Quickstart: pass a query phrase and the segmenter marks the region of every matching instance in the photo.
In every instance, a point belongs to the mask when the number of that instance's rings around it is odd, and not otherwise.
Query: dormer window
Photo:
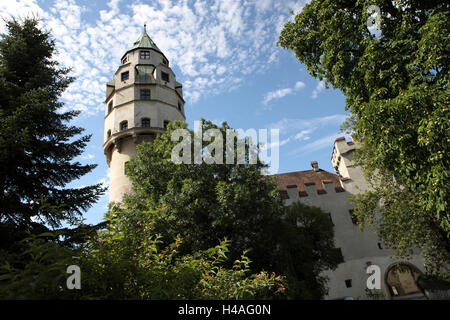
[[[150,51],[140,51],[140,59],[150,59]]]
[[[161,74],[161,79],[166,82],[169,82],[169,74],[165,72],[162,71]]]
[[[124,131],[128,129],[128,121],[122,121],[120,124],[120,131]]]
[[[129,71],[124,71],[126,72],[122,72],[121,75],[121,81],[124,81],[129,79]]]

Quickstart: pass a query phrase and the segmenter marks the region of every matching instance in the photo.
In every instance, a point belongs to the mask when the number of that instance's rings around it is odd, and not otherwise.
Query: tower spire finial
[[[146,23],[144,23],[144,31],[146,34]]]

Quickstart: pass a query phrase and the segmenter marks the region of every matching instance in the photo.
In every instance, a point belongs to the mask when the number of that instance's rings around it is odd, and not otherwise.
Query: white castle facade
[[[334,226],[334,232],[335,246],[341,250],[344,260],[337,269],[325,273],[329,278],[327,299],[349,298],[358,299],[366,299],[370,298],[367,294],[367,279],[371,276],[367,272],[367,268],[372,265],[379,266],[381,290],[372,290],[372,294],[376,292],[384,299],[425,299],[416,284],[417,276],[424,271],[424,262],[418,251],[409,261],[392,260],[393,251],[385,248],[372,230],[366,229],[363,232],[359,230],[350,199],[351,195],[366,191],[369,187],[359,166],[355,166],[353,160],[353,153],[359,146],[354,141],[346,142],[345,137],[336,139],[332,153],[331,162],[337,173],[333,173],[320,169],[317,162],[311,162],[312,170],[294,172],[275,175],[278,187],[283,192],[285,205],[298,201],[308,205],[318,207],[328,214]],[[408,271],[399,272],[395,267],[400,264],[407,266]]]
[[[337,269],[326,273],[330,277],[328,299],[348,297],[366,299],[367,267],[371,264],[381,268],[381,290],[385,298],[412,297],[421,295],[414,281],[418,274],[423,271],[423,261],[420,255],[415,255],[408,263],[411,273],[398,272],[392,267],[403,261],[394,261],[390,258],[394,252],[383,248],[375,234],[369,230],[360,232],[352,213],[352,206],[348,198],[353,194],[367,190],[368,186],[359,167],[353,166],[352,155],[357,145],[339,137],[335,142],[331,160],[337,174],[319,169],[317,162],[312,162],[312,170],[294,172],[275,175],[278,186],[284,196],[285,206],[299,200],[308,205],[319,207],[328,214],[334,225],[336,247],[340,248],[344,259]],[[184,105],[182,85],[178,83],[166,57],[146,33],[144,25],[144,31],[135,43],[124,55],[112,81],[107,83],[106,90],[103,150],[110,169],[110,186],[109,190],[110,202],[121,202],[123,194],[131,192],[131,184],[125,172],[125,165],[136,152],[136,145],[143,141],[151,141],[164,132],[168,123],[177,120],[185,121]]]

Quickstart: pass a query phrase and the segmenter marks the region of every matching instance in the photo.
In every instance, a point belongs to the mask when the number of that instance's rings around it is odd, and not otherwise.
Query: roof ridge
[[[269,176],[274,176],[288,174],[296,173],[309,172],[316,172],[312,169],[307,169],[309,170],[290,171],[290,172],[279,173],[271,175]],[[326,170],[319,168],[319,171],[317,172],[325,172],[336,176],[339,177],[338,175],[334,173],[327,170]]]

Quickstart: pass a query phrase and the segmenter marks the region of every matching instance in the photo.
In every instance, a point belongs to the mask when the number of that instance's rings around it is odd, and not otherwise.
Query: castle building
[[[131,183],[125,172],[125,165],[136,152],[136,145],[144,141],[151,141],[163,132],[169,123],[176,120],[184,121],[185,117],[182,84],[176,81],[175,75],[170,67],[169,60],[148,35],[144,25],[144,31],[129,50],[121,57],[121,63],[114,75],[114,79],[107,83],[105,106],[106,105],[104,124],[104,141],[103,148],[110,171],[110,179],[109,198],[110,202],[118,202],[122,201],[122,195],[131,191]]]
[[[364,177],[361,168],[353,163],[353,152],[360,146],[354,141],[346,142],[345,137],[336,139],[332,153],[331,162],[337,173],[333,173],[320,169],[316,161],[311,162],[312,170],[284,173],[275,175],[277,184],[282,193],[285,206],[297,201],[308,205],[318,207],[328,214],[334,226],[334,234],[335,246],[341,250],[344,260],[335,270],[324,272],[329,279],[327,299],[338,299],[343,298],[364,299],[370,298],[367,293],[367,280],[371,274],[366,273],[368,266],[375,265],[380,268],[380,278],[381,290],[372,290],[372,294],[377,293],[381,299],[425,299],[416,284],[417,276],[424,271],[424,264],[422,256],[416,251],[409,261],[391,260],[394,251],[384,248],[374,231],[366,227],[363,232],[359,230],[351,201],[349,196],[367,191],[369,186]],[[397,268],[401,264],[410,270],[402,271]]]
[[[368,190],[369,186],[364,178],[361,169],[353,163],[353,152],[359,146],[354,142],[346,142],[344,137],[335,140],[331,161],[337,173],[333,173],[320,169],[317,162],[311,162],[312,170],[284,173],[275,175],[278,186],[284,196],[284,205],[299,201],[311,206],[316,206],[327,212],[334,226],[335,246],[341,249],[344,260],[337,269],[324,274],[329,277],[327,299],[348,297],[364,299],[368,297],[366,293],[368,275],[366,271],[368,266],[377,265],[381,270],[381,291],[385,298],[420,297],[421,294],[415,283],[417,276],[423,272],[423,260],[418,252],[410,261],[394,261],[390,259],[393,252],[384,248],[375,234],[371,230],[359,231],[350,200],[351,195]],[[148,35],[144,27],[144,31],[133,45],[123,56],[112,81],[107,83],[106,89],[103,150],[110,170],[110,185],[109,192],[110,202],[121,202],[123,194],[131,192],[131,183],[125,172],[125,165],[136,152],[136,145],[144,141],[151,141],[164,132],[168,123],[176,120],[185,121],[184,105],[182,84],[177,81],[167,58]],[[410,272],[400,272],[396,267],[401,262],[409,266]]]

